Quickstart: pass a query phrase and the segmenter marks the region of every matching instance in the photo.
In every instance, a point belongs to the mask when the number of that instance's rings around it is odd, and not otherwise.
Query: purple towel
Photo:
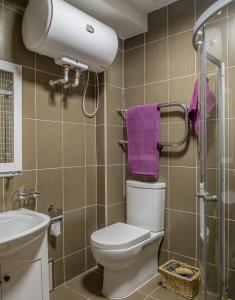
[[[156,148],[160,140],[160,107],[156,104],[150,104],[148,105],[139,105],[134,107],[127,110],[126,122],[128,141],[128,168],[130,173],[137,175],[154,176],[158,176],[159,170],[159,150]]]
[[[198,81],[196,80],[194,87],[191,103],[189,108],[188,111],[189,120],[191,121],[193,128],[196,134],[200,133],[199,132],[198,115]],[[214,95],[210,89],[207,80],[206,87],[206,112],[209,113],[213,110],[216,104],[216,100]]]

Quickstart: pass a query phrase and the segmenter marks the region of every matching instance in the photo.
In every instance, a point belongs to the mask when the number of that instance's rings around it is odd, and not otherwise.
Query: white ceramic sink
[[[17,210],[0,213],[0,256],[14,252],[24,247],[37,238],[40,234],[46,230],[49,223],[50,219],[47,215],[25,209],[19,209]]]

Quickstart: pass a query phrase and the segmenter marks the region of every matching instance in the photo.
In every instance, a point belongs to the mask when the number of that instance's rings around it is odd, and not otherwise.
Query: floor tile
[[[50,300],[82,300],[86,300],[87,298],[81,295],[80,295],[71,289],[62,285],[54,290],[50,295]]]
[[[138,292],[136,292],[130,296],[126,298],[123,298],[123,300],[142,300],[146,299],[146,295],[137,291]],[[99,294],[97,295],[88,299],[92,300],[104,300],[109,299],[105,297],[101,294]]]
[[[101,275],[94,271],[92,271],[77,277],[73,279],[65,284],[68,287],[73,289],[73,290],[86,297],[90,297],[94,295],[97,295],[102,289],[102,283],[103,279]]]
[[[161,280],[161,276],[160,275],[156,277],[149,282],[141,288],[140,289],[141,292],[147,295],[151,294],[153,291],[159,287],[159,284]]]
[[[162,287],[158,289],[151,294],[151,296],[153,299],[162,300],[183,300],[184,298],[178,295],[168,291]]]

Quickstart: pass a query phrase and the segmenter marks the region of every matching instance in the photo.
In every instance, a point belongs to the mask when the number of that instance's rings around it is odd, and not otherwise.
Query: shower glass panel
[[[226,42],[224,32],[224,24],[213,19],[202,26],[198,34],[197,55],[199,93],[199,155],[198,202],[198,250],[199,262],[201,273],[200,296],[200,300],[213,299],[222,299],[225,291],[225,205],[224,196],[225,198],[225,75]]]

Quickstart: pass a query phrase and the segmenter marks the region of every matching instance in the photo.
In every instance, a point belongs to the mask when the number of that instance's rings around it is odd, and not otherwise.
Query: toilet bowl
[[[165,195],[165,183],[145,183],[134,181],[127,181],[127,224],[121,222],[110,225],[91,234],[91,250],[97,262],[104,267],[103,289],[102,291],[104,296],[110,299],[122,299],[127,297],[156,276],[160,276],[158,270],[158,254],[160,243],[164,235],[164,217]]]

